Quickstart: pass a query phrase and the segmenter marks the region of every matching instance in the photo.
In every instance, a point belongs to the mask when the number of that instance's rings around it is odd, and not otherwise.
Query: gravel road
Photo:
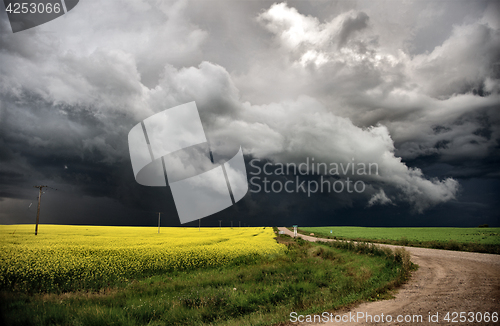
[[[500,314],[500,255],[453,251],[410,247],[404,247],[411,255],[411,261],[419,265],[419,269],[413,273],[409,282],[401,287],[397,292],[394,299],[363,303],[350,310],[335,312],[340,317],[346,314],[345,320],[351,316],[372,316],[372,322],[363,318],[356,320],[352,318],[346,322],[306,323],[295,322],[290,325],[458,325],[500,325],[500,321],[478,322],[477,319],[486,312]],[[332,241],[308,236],[298,235],[306,240],[311,241]],[[408,320],[413,319],[415,322],[396,322],[398,315]],[[293,232],[283,227],[278,229],[293,237]],[[460,312],[465,312],[466,322],[460,322]],[[422,315],[422,322],[416,322],[413,315]],[[443,319],[449,311],[450,321]],[[393,318],[392,322],[387,322],[388,314]],[[394,248],[398,246],[386,245],[379,245]],[[434,316],[433,320],[429,322],[429,315]],[[380,319],[383,312],[384,323]],[[456,315],[456,322],[451,322]],[[471,316],[470,312],[474,312],[474,317]],[[436,313],[438,319],[435,323]]]

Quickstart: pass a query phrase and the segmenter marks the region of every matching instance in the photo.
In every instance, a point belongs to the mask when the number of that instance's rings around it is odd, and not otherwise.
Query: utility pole
[[[39,189],[38,204],[36,220],[35,235],[37,235],[39,221],[40,207],[41,202],[42,190],[44,188],[49,186],[39,185],[41,186],[34,186],[34,187]]]
[[[201,231],[201,219],[199,219],[199,231]]]
[[[158,214],[158,235],[160,232],[160,216],[161,212],[158,212],[159,216]]]
[[[219,220],[219,228],[221,231],[221,220]]]

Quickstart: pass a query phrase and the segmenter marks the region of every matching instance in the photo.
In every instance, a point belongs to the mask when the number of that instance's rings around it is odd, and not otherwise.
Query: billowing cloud
[[[161,94],[167,91],[177,96],[177,100],[181,102],[193,97],[199,103],[200,113],[210,124],[207,135],[215,153],[224,157],[232,157],[240,144],[244,149],[245,154],[258,158],[284,163],[293,162],[299,164],[308,158],[329,164],[334,163],[346,165],[353,162],[366,165],[376,163],[378,168],[379,175],[355,175],[350,178],[370,181],[379,187],[384,186],[402,190],[398,199],[411,203],[420,212],[427,208],[454,198],[458,190],[458,184],[454,179],[438,180],[427,180],[419,169],[408,168],[394,153],[395,148],[388,129],[381,125],[363,129],[354,125],[349,119],[335,115],[317,100],[308,96],[299,96],[296,100],[262,105],[253,105],[247,102],[239,102],[239,94],[227,72],[221,67],[205,62],[197,68],[175,70],[169,69],[155,90],[155,95],[164,98]],[[205,85],[203,81],[211,81],[210,85]],[[213,94],[221,94],[218,98]]]
[[[116,198],[124,202],[138,202],[128,190],[132,181],[126,136],[131,127],[148,116],[174,106],[196,100],[211,148],[220,160],[232,157],[241,144],[247,157],[276,162],[302,163],[307,158],[326,163],[377,163],[379,175],[347,175],[368,183],[366,193],[358,197],[363,207],[381,205],[388,207],[410,206],[419,213],[459,197],[459,178],[477,177],[498,178],[500,127],[500,37],[497,4],[479,1],[472,4],[460,4],[450,17],[449,3],[408,3],[415,13],[398,3],[391,11],[383,2],[339,3],[329,8],[320,2],[310,6],[302,2],[269,4],[253,2],[233,4],[214,2],[214,9],[205,2],[175,1],[159,4],[146,1],[109,1],[105,3],[87,1],[63,18],[21,33],[11,34],[6,19],[0,20],[0,175],[2,182],[1,197],[27,198],[25,188],[36,180],[48,180],[73,187],[90,196]],[[435,164],[446,170],[429,176],[422,171]],[[334,198],[344,206],[352,205],[352,199]],[[439,33],[432,33],[424,26],[442,26]],[[259,201],[247,204],[257,209]],[[296,201],[306,208],[311,203]],[[238,33],[231,33],[236,24]]]
[[[430,52],[413,55],[405,50],[403,45],[408,41],[399,40],[399,49],[377,32],[382,31],[381,23],[379,18],[370,23],[370,12],[378,12],[372,8],[367,8],[367,12],[350,10],[321,23],[317,18],[300,14],[296,9],[283,3],[273,5],[257,18],[264,28],[273,34],[279,46],[277,50],[290,61],[289,67],[272,69],[269,78],[272,84],[286,84],[291,93],[308,94],[327,104],[327,109],[337,115],[349,118],[358,126],[370,127],[380,123],[387,127],[396,145],[398,155],[409,160],[421,157],[436,157],[443,162],[460,165],[466,160],[490,157],[497,149],[500,136],[498,113],[500,76],[497,71],[500,66],[500,30],[487,9],[474,20],[453,27],[447,39]],[[424,12],[442,13],[445,9],[431,7]],[[244,78],[251,78],[264,71],[255,70]],[[499,8],[490,4],[489,10]],[[283,96],[282,91],[278,89],[279,96]],[[275,77],[283,78],[279,83]],[[404,25],[396,28],[407,29]],[[483,172],[491,173],[489,168]]]
[[[258,16],[257,20],[263,24],[269,31],[275,34],[281,46],[297,58],[297,62],[304,66],[312,64],[318,67],[332,60],[338,60],[338,50],[345,55],[352,50],[341,50],[349,42],[354,45],[357,40],[354,36],[357,32],[367,28],[369,19],[368,15],[363,12],[348,11],[337,16],[329,22],[321,24],[317,18],[300,14],[294,7],[288,7],[287,3],[273,4],[268,10]]]
[[[416,55],[409,64],[414,83],[425,93],[433,97],[445,99],[453,95],[473,92],[482,96],[493,92],[498,94],[500,83],[500,30],[494,29],[488,24],[477,22],[454,27],[452,34],[442,45],[436,47],[431,53]]]

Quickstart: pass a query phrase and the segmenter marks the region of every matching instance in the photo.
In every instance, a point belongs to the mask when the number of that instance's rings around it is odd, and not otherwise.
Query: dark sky
[[[217,155],[228,155],[241,146],[245,156],[248,178],[256,177],[280,184],[287,182],[353,181],[364,185],[363,192],[259,192],[252,184],[246,196],[234,206],[201,220],[201,225],[231,225],[292,225],[427,226],[500,226],[500,6],[498,1],[290,1],[281,3],[270,1],[104,1],[82,0],[71,12],[51,22],[13,34],[2,4],[0,16],[0,224],[35,223],[37,190],[32,186],[45,184],[59,190],[48,189],[42,198],[41,223],[116,225],[156,225],[158,211],[162,211],[162,225],[180,226],[170,187],[143,187],[134,180],[126,136],[132,127],[147,117],[180,104],[196,101],[205,132]],[[378,175],[351,174],[329,175],[312,173],[310,166],[307,175],[258,175],[256,166],[302,163],[314,159],[315,163],[336,164],[378,165]]]

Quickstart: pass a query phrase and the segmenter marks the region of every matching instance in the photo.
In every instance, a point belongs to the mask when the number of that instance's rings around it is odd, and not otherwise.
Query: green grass
[[[307,235],[311,233],[321,237],[348,240],[367,241],[371,242],[441,249],[467,251],[500,254],[500,228],[449,228],[445,227],[407,228],[358,227],[303,227],[298,230]]]
[[[187,272],[177,271],[134,280],[97,291],[80,291],[65,293],[48,293],[28,294],[24,292],[3,291],[0,295],[6,325],[268,325],[287,321],[292,311],[304,314],[321,312],[351,305],[356,302],[387,297],[388,291],[406,280],[412,268],[408,253],[402,250],[395,252],[364,244],[354,245],[346,242],[314,244],[280,235],[277,240],[288,247],[286,255],[256,260],[246,265],[234,265],[211,268],[201,268]]]

